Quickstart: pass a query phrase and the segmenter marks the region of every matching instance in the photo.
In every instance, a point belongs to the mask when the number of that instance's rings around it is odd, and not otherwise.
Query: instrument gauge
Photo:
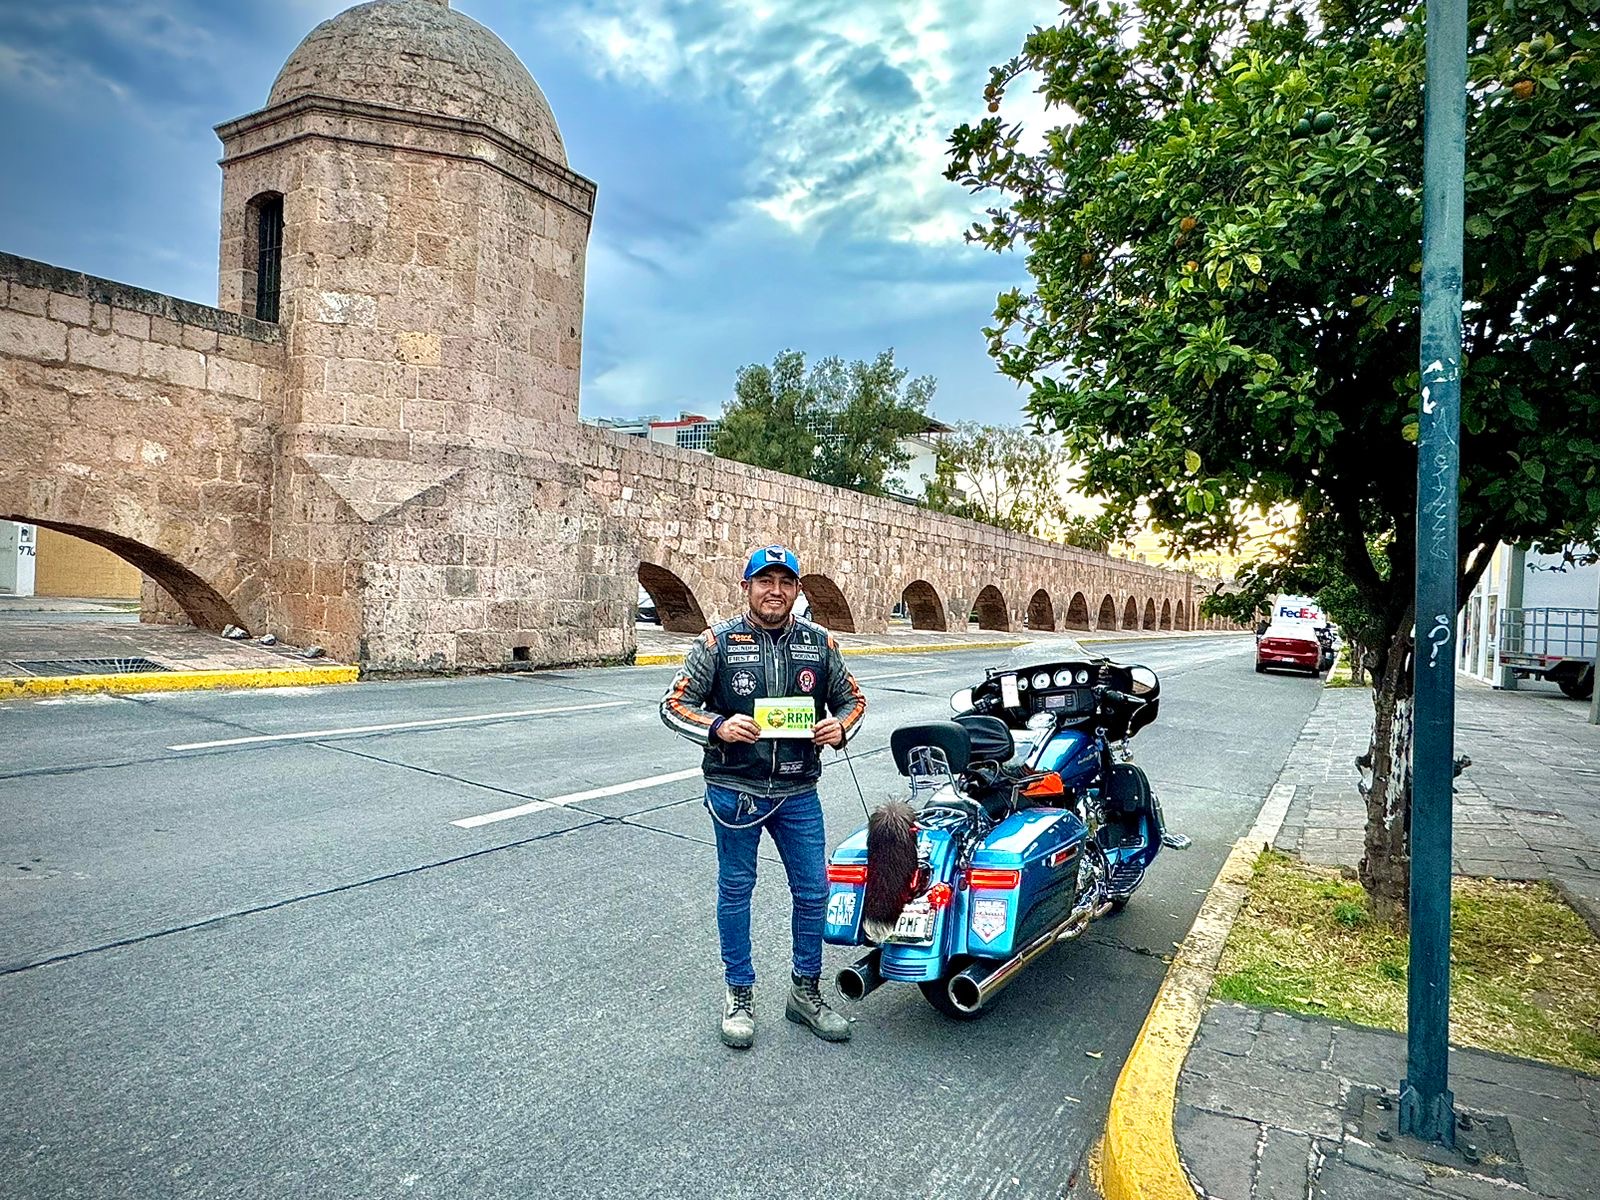
[[[1029,686],[1029,682],[1026,676],[1018,675],[1016,681],[1017,687],[1019,691],[1026,691]]]
[[[1076,680],[1077,684],[1082,685],[1088,684],[1091,675],[1087,669],[1079,669],[1076,674]]]
[[[1063,669],[1056,672],[1054,676],[1054,684],[1058,687],[1065,687],[1070,686],[1073,682],[1073,672],[1069,669]]]
[[[1046,672],[1039,672],[1032,677],[1032,686],[1038,689],[1046,688],[1050,686],[1051,682],[1051,676]]]

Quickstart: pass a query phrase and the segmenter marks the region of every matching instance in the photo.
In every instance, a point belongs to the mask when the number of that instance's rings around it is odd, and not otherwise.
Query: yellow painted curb
[[[122,694],[231,688],[258,688],[353,683],[359,678],[359,668],[353,665],[325,664],[319,666],[89,675],[0,678],[0,699],[52,696],[67,694],[112,692]]]
[[[1253,829],[1231,849],[1174,959],[1121,1072],[1111,1100],[1098,1163],[1100,1191],[1106,1200],[1195,1200],[1197,1193],[1182,1165],[1172,1127],[1178,1077],[1202,1017],[1220,958],[1234,920],[1246,900],[1256,856],[1275,836],[1294,790],[1281,784],[1274,787]]]

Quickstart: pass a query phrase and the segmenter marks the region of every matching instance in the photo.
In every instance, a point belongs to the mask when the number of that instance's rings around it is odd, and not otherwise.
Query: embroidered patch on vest
[[[816,672],[809,668],[805,668],[799,671],[796,678],[798,689],[803,693],[809,694],[814,691],[817,681]]]
[[[743,697],[749,697],[756,691],[758,682],[755,674],[747,670],[740,670],[733,674],[730,683],[731,690],[737,695]]]

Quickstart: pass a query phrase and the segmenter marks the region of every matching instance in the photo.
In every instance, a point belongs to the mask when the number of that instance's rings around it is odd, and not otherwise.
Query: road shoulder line
[[[1099,1160],[1099,1186],[1105,1200],[1190,1200],[1198,1194],[1179,1158],[1173,1126],[1177,1079],[1202,1017],[1218,963],[1233,923],[1246,900],[1255,857],[1276,838],[1295,792],[1295,785],[1277,782],[1269,792],[1251,830],[1234,844],[1173,961],[1118,1079],[1110,1104]]]

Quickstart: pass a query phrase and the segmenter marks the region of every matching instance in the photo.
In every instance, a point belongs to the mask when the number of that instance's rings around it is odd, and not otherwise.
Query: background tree
[[[717,455],[840,487],[878,495],[885,493],[887,479],[909,462],[910,455],[899,447],[902,438],[926,431],[930,420],[927,409],[937,385],[932,376],[909,378],[909,372],[895,365],[892,348],[869,362],[824,358],[807,371],[803,353],[790,350],[778,354],[770,368],[760,364],[743,367],[736,377],[735,398],[726,408],[715,446]]]
[[[993,69],[985,97],[996,114],[1009,88],[1034,87],[1063,119],[1028,150],[1019,126],[996,115],[953,132],[949,176],[997,201],[971,238],[996,250],[1023,249],[1033,287],[999,296],[989,346],[1003,373],[1032,386],[1030,410],[1062,431],[1091,491],[1125,524],[1140,502],[1177,548],[1236,548],[1243,513],[1294,503],[1306,529],[1260,569],[1278,580],[1318,571],[1349,589],[1343,619],[1370,629],[1375,711],[1362,881],[1380,914],[1403,917],[1409,884],[1406,791],[1414,585],[1423,42],[1422,7],[1385,0],[1253,8],[1215,0],[1152,0],[1140,6],[1066,0],[1058,25],[1034,30],[1016,58]],[[1600,223],[1600,40],[1592,0],[1530,0],[1471,5],[1459,578],[1462,596],[1477,582],[1497,541],[1580,541],[1600,524],[1600,407],[1596,391]]]
[[[1074,514],[1067,505],[1061,486],[1071,467],[1058,438],[1042,435],[1019,426],[988,426],[965,421],[939,439],[936,476],[929,484],[926,499],[929,507],[1017,532],[1101,551],[1108,549],[1114,533],[1102,518]]]

